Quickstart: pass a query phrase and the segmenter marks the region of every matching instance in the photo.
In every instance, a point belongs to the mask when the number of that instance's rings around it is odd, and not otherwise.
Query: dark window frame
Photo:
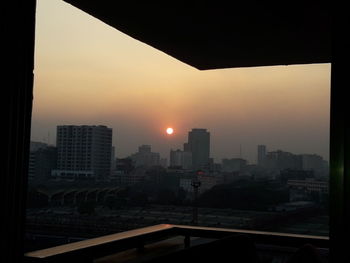
[[[4,108],[4,136],[3,140],[6,158],[2,159],[2,170],[0,189],[3,215],[1,251],[1,262],[22,262],[27,183],[27,176],[29,161],[29,151],[33,90],[35,23],[36,0],[28,0],[24,1],[6,1],[4,5],[5,15],[2,23],[5,27],[4,36],[5,47],[2,51],[5,55],[3,81],[9,83],[2,95],[2,104]],[[330,253],[332,262],[344,262],[348,257],[347,245],[343,240],[350,235],[349,225],[350,219],[349,211],[350,203],[350,130],[346,115],[346,94],[344,84],[349,82],[345,67],[340,64],[340,55],[343,61],[348,60],[348,51],[349,41],[345,35],[337,35],[333,32],[333,43],[331,79],[331,114],[330,137]],[[337,32],[346,32],[345,27],[340,25],[347,25],[347,15],[333,15],[333,29],[337,28]],[[337,54],[334,50],[342,50],[341,54]]]

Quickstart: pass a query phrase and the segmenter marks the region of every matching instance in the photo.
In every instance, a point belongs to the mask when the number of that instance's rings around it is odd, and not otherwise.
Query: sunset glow
[[[181,149],[189,131],[195,127],[208,129],[212,135],[211,155],[217,160],[240,156],[240,145],[243,145],[243,157],[252,162],[256,162],[256,145],[261,143],[270,145],[271,149],[282,149],[297,153],[316,153],[328,158],[329,102],[330,64],[318,64],[224,69],[200,71],[122,33],[63,1],[54,0],[46,1],[40,0],[37,7],[34,96],[31,140],[55,143],[56,125],[74,124],[93,125],[106,125],[113,128],[113,143],[120,158],[128,156],[136,151],[138,146],[144,144],[152,145],[152,149],[164,155],[169,154],[169,145],[162,141],[163,135],[171,139],[171,147]],[[176,136],[169,132],[172,124],[176,124]]]
[[[155,260],[162,260],[166,247],[158,247],[158,233],[182,223],[184,232],[190,225],[214,234],[227,229],[247,229],[252,233],[263,230],[277,236],[284,232],[282,247],[294,241],[293,235],[303,233],[325,239],[329,237],[329,200],[331,188],[333,157],[344,157],[330,150],[330,131],[344,131],[332,126],[331,113],[331,63],[311,63],[315,61],[329,61],[330,27],[331,12],[324,3],[294,3],[274,5],[257,1],[247,5],[213,2],[209,5],[205,3],[179,2],[124,4],[114,1],[36,0],[25,5],[29,12],[25,19],[19,18],[24,8],[16,8],[13,18],[29,24],[17,32],[10,28],[17,35],[14,40],[7,37],[6,42],[35,38],[34,59],[32,42],[24,52],[15,46],[14,64],[28,67],[16,69],[31,74],[14,80],[14,89],[24,82],[26,91],[34,91],[15,99],[28,104],[18,107],[22,111],[8,114],[15,122],[25,112],[26,129],[24,133],[27,151],[21,151],[20,173],[27,184],[16,192],[23,192],[29,202],[22,213],[30,227],[24,233],[22,242],[29,259],[41,253],[31,251],[67,243],[67,233],[77,240],[101,236],[100,240],[110,240],[106,235],[113,232],[130,237],[130,244],[143,245],[136,240],[147,239],[147,250]],[[250,252],[259,257],[262,251],[264,258],[292,261],[296,258],[328,261],[328,250],[311,256],[299,250],[281,254],[276,250],[243,247],[238,259]],[[92,239],[88,257],[102,257],[103,247]],[[197,252],[197,258],[212,258],[205,250]],[[204,240],[216,250],[226,252],[227,244],[220,241],[225,250]],[[12,154],[23,149],[23,139],[17,147],[8,152]],[[30,169],[22,174],[22,162],[25,158]],[[125,246],[118,251],[134,257]],[[79,259],[68,250],[67,259]],[[299,61],[312,64],[292,64]],[[234,65],[243,67],[219,68]],[[81,246],[72,244],[71,250]],[[16,142],[18,136],[8,143]]]

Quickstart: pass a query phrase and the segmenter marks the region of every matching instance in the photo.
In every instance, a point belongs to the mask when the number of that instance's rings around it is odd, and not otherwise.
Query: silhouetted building
[[[207,175],[203,174],[205,175],[198,175],[197,178],[201,183],[200,189],[199,193],[202,193],[206,191],[219,184],[222,184],[224,181],[223,176],[217,176]]]
[[[105,180],[109,179],[111,171],[112,141],[112,129],[105,126],[90,126],[84,125],[80,126],[70,125],[64,125],[62,126],[57,126],[57,144],[58,156],[57,169],[52,172],[53,177],[65,179],[90,179]]]
[[[266,155],[265,162],[264,160],[264,165],[267,169],[275,171],[279,171],[287,169],[296,170],[302,170],[302,160],[300,155],[297,155],[279,150],[278,151],[268,152]]]
[[[167,158],[160,158],[160,166],[161,166],[165,168],[169,167],[168,166],[168,162]]]
[[[39,149],[47,148],[48,146],[48,144],[47,143],[32,141],[30,143],[30,151],[33,152]]]
[[[134,170],[129,174],[118,174],[118,178],[117,182],[121,185],[125,186],[129,185],[132,185],[143,182],[145,179],[146,178],[145,171],[143,168],[137,168]]]
[[[210,153],[210,133],[205,129],[199,129],[195,128],[193,129],[188,134],[188,143],[183,146],[185,147],[187,151],[192,153],[192,165],[194,169],[199,169],[208,166]]]
[[[130,174],[134,169],[135,168],[133,162],[131,158],[117,158],[116,161],[116,165],[115,170],[116,170],[121,173],[126,174]]]
[[[140,147],[139,145],[138,152],[144,154],[151,153],[151,146],[149,145],[141,145]]]
[[[192,153],[190,152],[182,151],[178,149],[179,150],[171,150],[170,153],[170,166],[173,167],[178,167],[184,169],[191,169],[192,167]]]
[[[218,173],[222,171],[222,164],[220,163],[215,163],[214,161],[211,165],[211,169],[210,170],[215,173]]]
[[[287,183],[288,180],[303,180],[310,179],[314,178],[314,172],[309,170],[299,170],[285,169],[280,172],[280,178],[282,183]]]
[[[239,158],[233,158],[231,159],[222,159],[222,171],[225,172],[239,172],[243,171],[246,167],[247,165],[247,161],[243,159]]]
[[[115,148],[116,147],[112,146],[111,151],[111,172],[116,169],[116,159],[115,152]]]
[[[328,176],[329,174],[329,170],[327,161],[324,160],[321,156],[314,154],[303,154],[302,156],[301,154],[302,162],[302,169],[305,170],[309,170],[314,171],[316,177],[317,176]]]
[[[128,157],[129,158],[116,158],[115,166],[111,176],[111,180],[116,183],[119,184],[123,184],[127,185],[132,183],[130,182],[134,180],[134,178],[129,179],[129,175],[133,172],[135,168],[134,163],[132,159]]]
[[[258,145],[257,150],[258,154],[257,163],[259,166],[264,166],[265,162],[266,154],[267,150],[266,152],[266,146],[264,145]]]
[[[138,150],[138,152],[131,155],[131,159],[132,159],[135,165],[135,167],[139,167],[143,166],[148,167],[158,165],[160,164],[160,154],[158,153],[151,152],[151,146],[149,145],[141,145]]]
[[[312,192],[321,193],[329,193],[329,183],[325,181],[322,181],[313,179],[297,180],[293,180],[291,179],[287,181],[287,185],[292,188],[298,188],[310,193]]]
[[[328,199],[329,189],[329,183],[326,181],[317,180],[310,178],[309,179],[301,180],[294,180],[292,179],[287,181],[287,183],[289,190],[289,198],[291,202],[296,201],[301,201],[310,200],[320,202],[324,202],[326,198],[327,199]]]
[[[189,144],[190,143],[184,143],[183,148],[184,151],[187,152],[191,152],[191,150]]]
[[[56,169],[57,165],[57,147],[49,146],[45,144],[41,144],[41,147],[31,147],[30,152],[29,165],[28,176],[29,180],[29,184],[38,184],[45,183],[50,178],[52,170]],[[31,145],[32,146],[32,142]]]

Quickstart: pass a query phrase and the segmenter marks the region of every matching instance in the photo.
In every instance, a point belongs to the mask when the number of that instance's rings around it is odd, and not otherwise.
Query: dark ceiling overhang
[[[201,70],[223,68],[298,64],[319,63],[331,63],[331,42],[330,7],[328,2],[304,0],[271,2],[262,0],[248,1],[160,1],[154,2],[150,1],[64,0],[91,15],[122,32],[163,52],[181,61]]]

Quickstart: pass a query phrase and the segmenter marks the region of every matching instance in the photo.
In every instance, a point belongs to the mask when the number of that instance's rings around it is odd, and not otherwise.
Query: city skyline
[[[217,160],[241,156],[252,163],[256,162],[256,145],[261,144],[269,145],[270,149],[282,149],[295,153],[316,153],[329,160],[329,100],[330,64],[323,64],[246,68],[200,71],[121,33],[62,1],[38,1],[36,34],[34,97],[32,124],[32,140],[53,142],[55,138],[55,125],[69,124],[104,125],[113,128],[115,135],[113,143],[116,147],[116,156],[127,156],[135,152],[139,145],[150,144],[156,152],[160,152],[164,156],[168,156],[169,150],[181,148],[189,130],[204,127],[212,132],[211,153]],[[170,126],[175,130],[171,137],[166,135],[165,129]]]
[[[345,178],[347,170],[347,127],[343,128],[344,92],[336,86],[339,74],[330,49],[333,36],[332,12],[324,3],[271,5],[257,2],[240,5],[199,3],[141,4],[130,2],[124,7],[121,2],[65,0],[36,0],[26,4],[17,5],[23,27],[11,26],[9,32],[14,34],[14,62],[19,70],[9,97],[9,138],[4,190],[7,203],[10,249],[7,254],[31,260],[81,259],[86,261],[131,260],[149,261],[168,259],[175,261],[187,258],[213,261],[217,258],[259,261],[327,260],[344,257],[342,242],[347,223]],[[168,233],[176,235],[170,241]],[[207,237],[217,237],[212,243]],[[233,232],[239,234],[227,239]]]
[[[211,155],[210,133],[211,132],[204,128],[191,128],[193,129],[188,131],[188,138],[183,141],[182,145],[177,148],[169,148],[165,154],[159,152],[155,149],[154,154],[158,154],[158,161],[162,158],[166,158],[169,166],[171,164],[172,154],[180,154],[190,152],[191,154],[190,158],[192,162],[192,154],[196,155],[200,154],[201,163],[198,167],[208,164],[203,160],[208,160],[209,163],[211,158],[216,163],[220,163],[227,159],[242,159],[248,161],[248,164],[255,164],[259,165],[259,159],[260,161],[260,165],[264,155],[265,156],[270,153],[283,152],[290,153],[294,155],[318,155],[328,162],[328,160],[323,156],[314,152],[306,152],[300,153],[287,151],[286,149],[280,148],[270,148],[268,145],[260,144],[255,145],[255,160],[252,161],[242,155],[241,144],[239,151],[240,151],[239,155],[231,155],[220,158]],[[146,146],[148,151],[151,153],[152,144],[145,142],[138,146],[128,154],[123,156],[118,156],[113,153],[114,158],[122,159],[125,158],[132,158],[139,152],[143,152]],[[88,125],[66,124],[64,125],[57,125],[56,129],[68,128],[79,129],[85,129],[89,127],[100,127],[108,129],[112,138],[116,138],[113,134],[113,130],[106,125]],[[31,142],[36,144],[57,147],[57,142],[54,144],[43,141],[32,141]],[[193,139],[196,145],[193,152],[190,145],[194,143]],[[116,145],[110,144],[115,152]],[[195,141],[193,137],[197,137]],[[75,138],[80,140],[83,138]],[[204,149],[204,153],[200,150]],[[198,163],[198,160],[193,162]],[[178,156],[174,158],[181,158]],[[199,132],[199,139],[198,137]]]
[[[222,159],[229,158],[240,158],[244,159],[248,161],[252,164],[257,164],[259,156],[257,152],[256,147],[260,146],[268,146],[259,142],[251,147],[249,147],[250,153],[248,154],[244,152],[246,150],[243,145],[237,142],[235,147],[232,149],[232,153],[227,155],[223,155],[219,157],[217,156],[209,156],[219,163]],[[139,147],[143,145],[151,145],[154,149],[154,145],[145,141],[127,151],[119,148],[118,145],[113,144],[113,147],[115,147],[115,150],[124,154],[116,154],[116,158],[125,158],[129,157],[136,152]],[[290,152],[294,154],[300,155],[305,154],[316,154],[322,156],[326,161],[330,161],[326,157],[329,155],[323,155],[319,153],[315,152],[301,152],[291,151],[282,147],[279,146],[275,147],[271,147],[266,149],[267,152],[278,151],[280,150]],[[34,140],[33,136],[31,141],[35,142],[44,143],[50,146],[56,146],[56,138],[55,134],[46,134],[47,137],[42,139],[38,138]],[[165,157],[169,162],[170,154],[169,154],[171,150],[183,149],[183,144],[185,141],[176,145],[174,145],[167,149],[161,151],[157,149],[155,151],[160,153],[162,158]],[[93,124],[67,124],[70,125],[77,125],[81,126],[88,125],[95,125]],[[100,124],[99,125],[107,126],[108,125]],[[116,139],[113,137],[114,141]]]

